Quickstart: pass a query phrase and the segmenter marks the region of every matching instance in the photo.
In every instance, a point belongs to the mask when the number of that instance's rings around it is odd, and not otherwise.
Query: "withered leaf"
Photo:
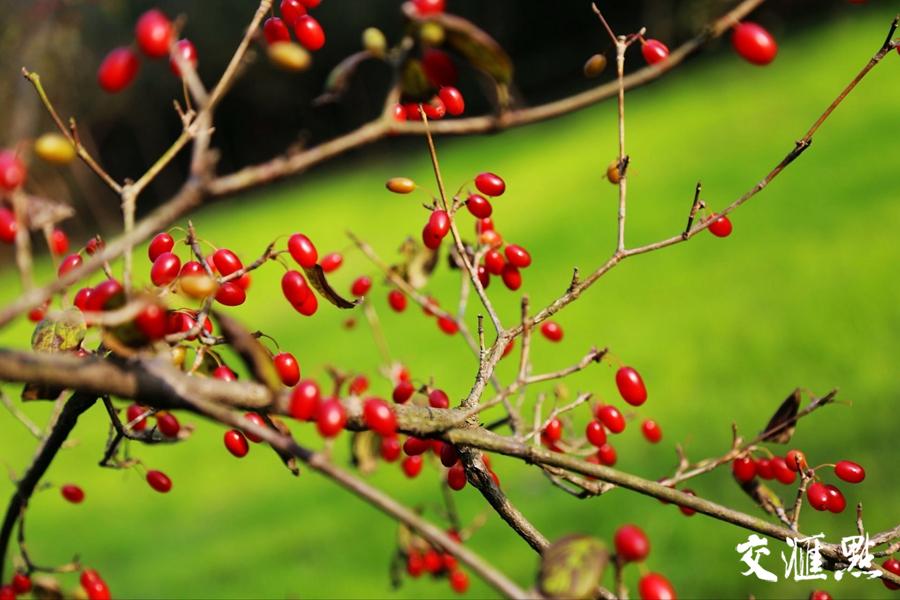
[[[801,400],[801,392],[799,388],[793,391],[779,407],[772,417],[763,431],[764,435],[763,440],[778,443],[785,444],[789,442],[796,429],[796,423],[795,418],[798,412]]]
[[[273,394],[277,394],[283,387],[272,359],[265,347],[242,325],[236,320],[218,311],[212,311],[214,316],[226,341],[240,356],[255,380],[265,385]]]
[[[314,99],[313,104],[318,106],[339,100],[348,89],[353,75],[359,65],[366,60],[375,57],[372,53],[367,50],[361,50],[346,57],[331,70],[326,80],[325,87],[322,93],[318,97]]]
[[[371,431],[363,431],[359,432],[354,432],[351,438],[351,458],[353,466],[357,468],[364,475],[368,475],[375,471],[378,463],[377,457],[380,451],[380,437]]]
[[[31,195],[27,195],[27,215],[29,228],[38,232],[46,226],[51,226],[57,223],[74,216],[75,212],[71,206],[57,201],[39,196]]]
[[[425,286],[438,263],[439,253],[428,248],[412,238],[407,238],[401,246],[399,251],[403,257],[403,262],[392,266],[392,270],[413,287],[418,290]]]
[[[54,576],[36,575],[32,577],[32,595],[38,600],[63,600],[64,596],[59,583]]]
[[[779,496],[767,486],[761,483],[757,477],[747,482],[740,482],[742,489],[764,510],[771,515],[775,516],[779,510],[783,508],[783,504]]]
[[[330,285],[321,266],[317,264],[312,267],[303,269],[310,284],[321,296],[339,308],[346,309],[354,308],[361,300],[356,300],[352,302],[339,295]]]
[[[86,323],[80,310],[73,307],[63,312],[59,317],[55,319],[48,317],[38,323],[32,335],[31,345],[34,351],[44,353],[52,353],[72,351],[79,347],[86,334]],[[62,392],[64,388],[36,383],[28,383],[23,388],[21,396],[23,401],[42,400],[55,400]]]
[[[600,541],[588,536],[575,534],[564,537],[551,544],[543,553],[538,578],[538,586],[542,594],[548,598],[587,599],[595,597],[609,560],[608,552]]]

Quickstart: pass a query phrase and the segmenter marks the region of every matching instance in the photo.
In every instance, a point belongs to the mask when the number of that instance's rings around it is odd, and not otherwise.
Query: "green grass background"
[[[552,370],[575,362],[591,345],[606,346],[643,373],[651,398],[635,413],[659,420],[666,435],[657,447],[645,443],[634,422],[616,441],[622,468],[655,479],[673,470],[677,440],[694,460],[728,448],[732,420],[748,435],[760,430],[779,402],[797,385],[822,393],[837,385],[842,402],[802,422],[793,441],[816,464],[846,458],[864,463],[869,474],[863,486],[842,485],[850,504],[865,502],[867,530],[877,531],[897,523],[900,488],[897,481],[898,303],[897,86],[900,57],[890,55],[820,130],[810,151],[733,218],[735,234],[723,241],[704,234],[688,244],[625,262],[558,317],[567,334],[562,344],[534,343],[535,370]],[[273,455],[258,446],[241,462],[222,450],[221,429],[182,414],[198,428],[190,442],[172,447],[132,447],[136,456],[171,475],[175,487],[169,496],[156,495],[137,474],[97,468],[106,434],[106,414],[98,407],[84,416],[75,433],[79,445],[62,453],[45,478],[55,484],[78,482],[88,495],[80,507],[65,503],[54,489],[36,494],[29,511],[29,548],[40,563],[63,562],[77,552],[86,564],[100,569],[118,598],[178,598],[443,597],[451,594],[445,581],[416,580],[392,592],[387,572],[396,526],[388,518],[311,472],[292,479]],[[681,230],[697,178],[703,179],[705,200],[714,208],[723,206],[756,182],[786,152],[880,42],[892,14],[884,7],[805,31],[787,32],[778,61],[766,69],[753,68],[727,52],[699,60],[628,97],[629,206],[628,244],[634,246]],[[438,141],[444,173],[451,189],[483,169],[504,175],[509,192],[495,203],[496,223],[507,239],[528,246],[536,260],[523,275],[534,307],[541,307],[565,290],[573,265],[587,272],[607,257],[614,244],[616,190],[600,177],[615,153],[615,105],[608,102],[557,120],[492,136]],[[428,182],[430,166],[423,147],[391,141],[290,182],[216,204],[192,216],[203,236],[252,258],[275,236],[300,230],[310,233],[321,251],[347,248],[346,229],[364,236],[384,257],[391,257],[402,235],[419,230],[424,217],[415,199],[385,193],[383,180],[399,174]],[[768,584],[743,577],[734,547],[747,533],[701,515],[686,519],[673,507],[623,491],[581,502],[551,487],[537,470],[499,457],[494,464],[512,501],[550,538],[581,531],[608,540],[619,524],[636,522],[648,532],[654,546],[646,566],[669,576],[682,597],[805,597],[813,586],[803,583]],[[347,315],[325,306],[312,320],[293,313],[279,295],[280,269],[273,265],[257,274],[247,305],[232,311],[251,326],[269,332],[300,359],[305,375],[324,379],[323,364],[373,372],[378,360],[366,327],[340,328]],[[386,309],[384,286],[374,291],[392,351],[420,380],[432,376],[457,399],[467,391],[476,366],[459,338],[446,337],[415,308],[397,316]],[[490,515],[469,544],[524,586],[533,582],[537,558],[494,514]],[[384,465],[370,481],[408,504],[424,506],[433,517],[439,504],[436,468],[410,483],[395,465]],[[20,473],[36,444],[9,415],[0,416],[3,464]],[[756,509],[724,471],[692,482],[697,494],[753,513]],[[803,531],[827,533],[831,542],[854,532],[853,513],[805,515]],[[570,390],[592,390],[602,399],[614,399],[613,370],[604,363],[571,380]],[[888,597],[880,582],[830,581],[822,585],[837,597]],[[374,274],[362,255],[348,250],[346,264],[333,278],[341,290],[360,272]],[[442,269],[429,288],[446,306],[455,303],[457,275]],[[470,487],[455,496],[464,520],[486,513],[483,499]],[[515,320],[517,297],[495,284],[490,290],[506,323]],[[23,345],[30,327],[23,321],[3,334],[3,344]],[[767,567],[781,575],[780,544],[772,542]],[[50,407],[33,404],[23,409],[41,423]],[[0,294],[6,302],[18,292],[10,273]],[[471,597],[494,596],[482,582],[473,580]],[[345,463],[348,435],[338,439],[336,460]],[[373,392],[388,394],[387,382],[377,380]],[[318,445],[307,429],[297,428],[300,437]],[[2,480],[0,494],[6,498],[13,486]]]

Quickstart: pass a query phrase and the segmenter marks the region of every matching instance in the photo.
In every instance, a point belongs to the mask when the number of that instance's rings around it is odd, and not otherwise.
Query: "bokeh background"
[[[559,346],[535,341],[535,369],[552,370],[575,362],[592,345],[605,346],[644,374],[651,396],[616,444],[621,467],[653,479],[673,471],[678,441],[693,460],[727,450],[732,421],[748,436],[761,429],[781,400],[796,386],[820,394],[839,386],[839,402],[802,422],[791,445],[804,449],[814,465],[849,458],[867,466],[866,483],[842,486],[850,504],[864,501],[866,528],[873,533],[897,524],[900,492],[896,476],[900,282],[896,279],[897,171],[897,57],[889,56],[823,127],[809,152],[733,218],[736,233],[724,241],[705,234],[688,244],[624,263],[558,318],[567,335]],[[149,467],[167,471],[175,483],[171,495],[158,496],[136,474],[97,468],[108,425],[100,407],[85,416],[74,434],[79,443],[61,455],[46,477],[51,484],[79,483],[88,495],[83,505],[67,505],[53,488],[36,495],[29,510],[29,549],[41,563],[65,562],[74,554],[103,573],[117,598],[445,597],[451,594],[446,581],[406,580],[394,591],[388,575],[397,525],[310,472],[293,480],[272,454],[257,446],[240,462],[222,450],[221,429],[182,414],[198,428],[188,444],[132,449]],[[698,178],[711,207],[723,206],[754,184],[776,163],[880,44],[897,3],[772,2],[752,15],[779,37],[779,59],[763,70],[744,63],[721,40],[657,83],[628,96],[629,244],[652,241],[680,230]],[[62,113],[77,116],[87,141],[117,178],[139,173],[179,132],[171,101],[181,90],[163,65],[145,64],[134,86],[117,97],[104,96],[94,85],[95,68],[108,48],[129,42],[131,25],[149,2],[6,2],[0,42],[0,127],[6,147],[50,129],[48,120],[18,72],[23,64],[39,72]],[[615,153],[615,106],[609,102],[548,122],[491,136],[438,140],[445,177],[452,188],[486,169],[505,176],[510,191],[495,203],[496,223],[508,240],[529,247],[535,259],[522,286],[538,307],[562,293],[575,265],[586,271],[605,259],[614,244],[615,190],[601,176]],[[431,167],[421,139],[394,139],[357,151],[297,178],[212,204],[191,216],[204,238],[252,258],[274,237],[300,230],[310,233],[321,251],[346,250],[346,265],[333,277],[339,289],[373,268],[348,246],[345,230],[353,230],[390,259],[404,236],[419,230],[423,216],[415,201],[385,193],[383,180],[399,174],[427,182]],[[273,70],[261,55],[219,110],[215,143],[222,149],[221,172],[274,155],[292,143],[316,143],[375,116],[390,74],[370,64],[342,104],[310,109],[331,65],[358,48],[361,29],[376,24],[393,40],[403,30],[397,1],[330,0],[317,11],[330,39],[310,72],[293,76]],[[654,545],[646,567],[670,577],[682,597],[807,597],[810,583],[763,583],[743,577],[735,548],[747,532],[620,490],[583,502],[550,487],[538,470],[498,457],[494,464],[511,499],[551,538],[579,531],[608,540],[621,523],[638,523]],[[585,3],[450,1],[450,8],[494,34],[514,58],[519,101],[532,104],[588,87],[580,73],[584,58],[609,46]],[[259,270],[247,304],[231,312],[297,355],[306,375],[323,381],[325,364],[374,374],[379,360],[366,327],[344,328],[347,314],[325,308],[313,319],[300,318],[279,297],[280,268]],[[380,280],[373,293],[392,352],[420,382],[432,377],[454,397],[464,396],[476,366],[460,338],[444,336],[417,308],[400,315],[389,312]],[[64,226],[78,246],[94,233],[118,231],[118,203],[78,164],[62,170],[35,165],[28,189],[74,203],[80,215]],[[211,82],[224,65],[254,7],[253,2],[158,2],[167,13],[187,16],[186,31],[200,50],[200,75]],[[620,31],[644,26],[672,47],[729,4],[722,1],[615,3],[607,12]],[[533,581],[537,558],[485,505],[470,486],[454,496],[463,520],[487,519],[469,543],[523,585]],[[370,481],[441,522],[437,468],[409,482],[395,465],[382,465]],[[35,440],[5,412],[0,418],[0,460],[15,476],[34,452]],[[697,494],[753,513],[755,509],[724,470],[691,483]],[[856,531],[851,510],[841,515],[805,514],[803,529],[835,541]],[[604,363],[566,382],[571,392],[591,390],[602,400],[614,400],[613,370]],[[830,579],[820,585],[839,597],[889,597],[881,583]],[[145,212],[179,185],[185,165],[177,162],[154,185],[140,209]],[[441,269],[428,288],[444,305],[454,304],[458,275]],[[495,284],[490,291],[507,324],[517,317],[517,297]],[[23,318],[0,335],[3,346],[27,346],[31,327]],[[665,439],[652,447],[638,433],[639,418],[658,420]],[[483,107],[474,77],[462,81],[473,113]],[[781,545],[771,541],[766,566],[782,576]],[[7,265],[0,302],[18,294],[16,276]],[[349,435],[335,444],[335,461],[346,463]],[[28,404],[23,410],[40,423],[50,407]],[[494,597],[492,590],[473,580],[471,597]],[[307,427],[294,427],[299,439],[320,446]],[[579,436],[588,415],[584,411],[568,431]],[[389,383],[373,377],[373,392],[387,395]],[[37,265],[43,280],[53,277],[48,259]],[[0,495],[11,494],[12,483],[2,481]],[[3,386],[16,399],[17,386]]]

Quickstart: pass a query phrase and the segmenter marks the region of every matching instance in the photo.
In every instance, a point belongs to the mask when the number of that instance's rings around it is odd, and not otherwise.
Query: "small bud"
[[[374,56],[378,58],[382,58],[386,55],[387,45],[386,38],[380,29],[373,27],[369,27],[364,30],[362,36],[362,43],[364,48]]]
[[[283,70],[296,72],[308,69],[311,63],[311,58],[309,52],[297,43],[289,41],[279,41],[269,45],[267,50],[269,58],[274,65]]]
[[[589,78],[594,78],[600,75],[605,69],[607,65],[607,58],[602,54],[593,54],[585,63],[583,67],[584,75]]]
[[[415,190],[417,186],[413,180],[403,177],[396,177],[388,180],[386,183],[386,188],[390,191],[399,194],[408,194]]]
[[[47,133],[42,135],[35,141],[34,148],[35,154],[43,160],[53,164],[62,165],[70,163],[75,157],[75,149],[66,137],[57,133]]]

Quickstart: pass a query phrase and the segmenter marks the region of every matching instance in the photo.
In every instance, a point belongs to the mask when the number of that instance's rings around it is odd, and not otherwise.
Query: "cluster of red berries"
[[[197,52],[193,43],[187,39],[181,39],[176,42],[170,56],[170,51],[175,32],[172,21],[158,9],[151,9],[141,15],[135,26],[135,40],[139,49],[147,58],[156,59],[171,56],[169,64],[171,70],[177,77],[181,77],[181,72],[176,59],[176,55],[195,68],[197,64]],[[126,88],[134,79],[140,67],[140,60],[136,51],[130,46],[120,46],[110,51],[102,61],[97,73],[97,79],[101,88],[108,93],[117,93]]]
[[[80,590],[76,593],[76,597],[83,597],[87,600],[111,600],[111,594],[107,585],[97,571],[93,569],[84,569],[80,576]],[[0,600],[14,600],[19,596],[24,596],[33,590],[34,586],[30,576],[25,572],[17,571],[13,576],[9,584],[0,586]]]
[[[455,87],[451,85],[443,85],[433,97],[427,102],[420,103],[412,102],[405,102],[396,104],[393,109],[393,117],[397,122],[410,121],[422,121],[422,112],[430,120],[440,120],[447,115],[456,116],[462,115],[465,110],[465,102],[462,93]]]
[[[27,177],[27,168],[16,152],[9,150],[1,150],[0,155],[0,194],[12,193],[22,186]],[[11,208],[5,204],[0,206],[0,241],[10,244],[14,243],[18,230],[18,225],[15,214]]]
[[[815,479],[807,488],[806,493],[808,502],[815,510],[841,513],[846,507],[846,500],[841,492],[836,486],[819,481],[816,472],[823,468],[832,467],[836,476],[843,481],[850,483],[861,483],[865,478],[865,469],[855,462],[843,460],[833,465],[823,465],[810,469],[803,451],[792,449],[784,457],[776,456],[769,458],[757,458],[747,455],[736,458],[732,463],[732,471],[735,478],[742,483],[750,482],[756,477],[766,480],[776,480],[788,486],[796,482],[798,473],[804,472]]]
[[[269,44],[291,41],[291,29],[301,45],[309,51],[317,51],[325,45],[325,33],[319,22],[307,12],[320,5],[321,0],[282,0],[280,4],[280,18],[273,16],[267,19],[263,26],[263,34]]]
[[[18,570],[13,576],[9,584],[0,586],[0,600],[15,600],[16,597],[28,594],[33,589],[33,584],[30,576],[26,573]]]
[[[612,404],[598,404],[594,409],[594,419],[587,424],[585,431],[585,437],[590,444],[597,448],[596,452],[587,456],[585,460],[592,463],[608,466],[614,466],[617,460],[617,454],[613,445],[609,443],[607,433],[620,434],[626,429],[626,417]],[[616,373],[615,381],[620,395],[631,406],[640,406],[647,400],[646,387],[640,375],[632,366],[622,366]],[[564,427],[562,420],[557,417],[550,420],[541,433],[542,443],[549,449],[556,452],[563,452],[558,443],[562,440]],[[644,437],[653,444],[659,442],[662,437],[662,430],[656,422],[648,419],[642,423],[641,430]]]
[[[420,538],[414,538],[410,546],[402,550],[405,557],[406,571],[410,577],[417,578],[427,573],[436,578],[446,578],[454,591],[458,593],[465,593],[469,586],[469,579],[467,573],[460,568],[456,559],[451,553],[441,551]],[[454,530],[449,530],[446,534],[458,543],[463,543],[460,535]]]
[[[640,527],[631,524],[619,527],[614,535],[614,543],[617,560],[623,564],[643,562],[650,553],[650,542],[646,535]],[[674,600],[676,596],[673,586],[663,575],[653,572],[644,572],[638,583],[638,590],[641,600]]]

